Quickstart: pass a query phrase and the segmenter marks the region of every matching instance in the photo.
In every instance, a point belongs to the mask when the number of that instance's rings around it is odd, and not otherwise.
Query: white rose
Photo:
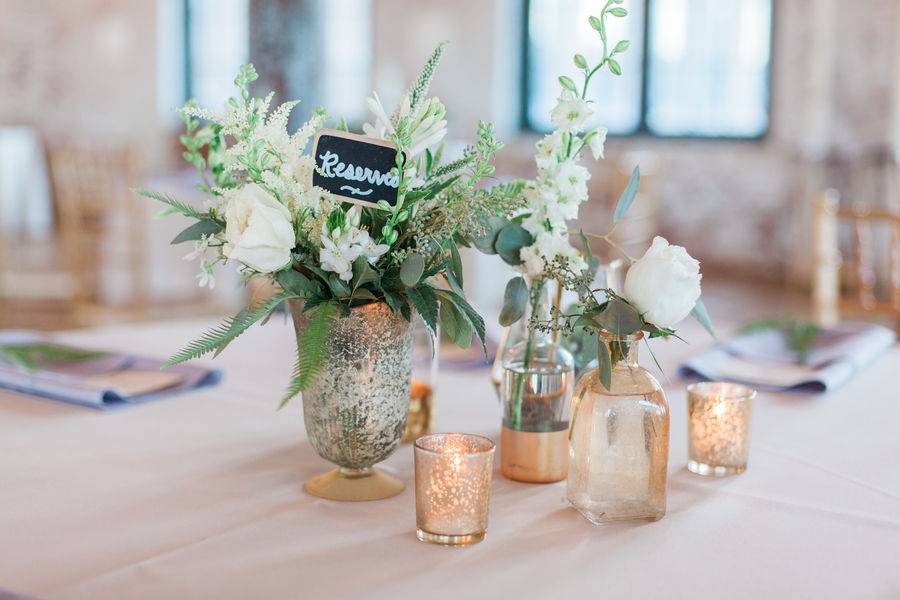
[[[261,187],[254,183],[249,183],[241,189],[229,199],[225,213],[226,224],[224,254],[227,258],[237,260],[252,269],[261,273],[270,273],[285,267],[291,260],[291,251],[295,244],[295,234],[289,210]]]
[[[672,328],[690,313],[701,294],[699,262],[690,256],[684,247],[670,245],[666,239],[656,235],[652,244],[641,258],[631,265],[626,275],[624,286],[624,297],[636,307],[646,321],[660,327]]]

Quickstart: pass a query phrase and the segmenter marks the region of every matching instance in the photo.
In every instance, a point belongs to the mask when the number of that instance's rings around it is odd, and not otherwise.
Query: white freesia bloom
[[[608,128],[600,126],[588,135],[587,145],[591,151],[592,155],[595,160],[605,158],[604,153],[604,148],[608,132]]]
[[[289,210],[261,187],[251,182],[233,194],[228,200],[225,212],[226,225],[223,252],[227,258],[236,260],[259,273],[269,273],[279,270],[287,265],[291,258],[291,251],[295,245],[295,234]]]
[[[323,269],[337,273],[340,278],[345,281],[349,281],[352,277],[352,263],[359,255],[359,251],[358,247],[352,244],[349,237],[349,233],[343,233],[334,238],[330,236],[323,235],[321,239],[323,246],[320,250],[320,254],[319,258]]]
[[[593,112],[587,102],[569,90],[563,90],[559,98],[556,106],[551,112],[551,121],[558,130],[563,131],[577,131],[582,129]]]
[[[639,260],[632,264],[626,275],[624,286],[624,297],[636,307],[646,321],[659,327],[672,328],[689,314],[701,294],[699,263],[681,246],[670,245],[666,239],[656,235],[651,246]]]

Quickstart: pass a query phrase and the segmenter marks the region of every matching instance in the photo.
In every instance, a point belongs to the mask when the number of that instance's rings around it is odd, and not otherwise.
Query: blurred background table
[[[900,349],[894,348],[844,388],[828,396],[763,395],[757,400],[749,467],[745,475],[721,480],[700,478],[686,471],[686,414],[684,382],[673,378],[680,359],[708,345],[700,329],[684,328],[690,346],[674,341],[654,345],[670,380],[665,386],[672,412],[668,515],[660,522],[595,528],[565,504],[565,484],[531,485],[505,480],[496,469],[488,537],[483,543],[464,549],[427,545],[415,540],[412,448],[405,444],[384,464],[408,483],[401,496],[373,503],[339,504],[305,495],[301,483],[329,467],[306,442],[299,401],[276,413],[275,409],[292,361],[290,325],[276,321],[250,331],[215,362],[227,373],[219,387],[107,414],[0,391],[0,450],[3,487],[0,506],[0,587],[43,598],[397,598],[417,596],[432,598],[568,597],[891,598],[900,596],[896,554],[900,537],[900,447],[897,375],[900,370]],[[498,436],[499,413],[486,370],[455,371],[443,369],[437,392],[439,429]],[[196,320],[84,330],[63,335],[62,340],[163,356],[210,324]]]

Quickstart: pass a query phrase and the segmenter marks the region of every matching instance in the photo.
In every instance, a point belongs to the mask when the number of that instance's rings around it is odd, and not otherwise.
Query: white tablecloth
[[[840,391],[824,397],[763,395],[757,400],[749,470],[742,476],[720,480],[700,478],[686,471],[686,426],[684,381],[673,380],[666,386],[672,417],[667,517],[656,523],[594,527],[564,503],[565,484],[535,485],[511,482],[495,472],[489,531],[485,542],[465,549],[426,545],[415,539],[412,449],[405,445],[384,464],[408,483],[399,497],[371,503],[341,504],[304,495],[302,481],[329,468],[305,440],[299,403],[275,412],[292,360],[289,325],[275,322],[247,333],[215,361],[227,373],[220,387],[108,414],[4,392],[0,393],[0,588],[47,598],[123,599],[134,598],[548,598],[900,598],[900,390],[900,351],[896,347]],[[500,415],[485,371],[443,371],[438,392],[438,429],[476,432],[497,438]],[[68,334],[66,340],[163,356],[196,334],[207,323],[191,322],[125,327]],[[671,377],[680,358],[707,345],[700,331],[688,330],[693,346],[667,341],[654,347]]]

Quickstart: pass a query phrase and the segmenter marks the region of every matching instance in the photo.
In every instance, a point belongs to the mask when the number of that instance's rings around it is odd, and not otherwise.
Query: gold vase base
[[[476,544],[482,541],[485,537],[485,532],[481,532],[461,535],[450,535],[430,533],[418,527],[416,531],[417,538],[421,541],[441,545],[460,546]]]
[[[304,485],[304,490],[311,495],[326,499],[339,501],[356,502],[378,500],[392,497],[401,493],[404,489],[405,485],[402,480],[381,470],[375,468],[355,469],[340,467],[308,480]]]
[[[689,460],[687,467],[690,472],[703,476],[712,477],[724,477],[736,475],[743,473],[746,469],[746,465],[734,466],[711,465],[693,460]]]

